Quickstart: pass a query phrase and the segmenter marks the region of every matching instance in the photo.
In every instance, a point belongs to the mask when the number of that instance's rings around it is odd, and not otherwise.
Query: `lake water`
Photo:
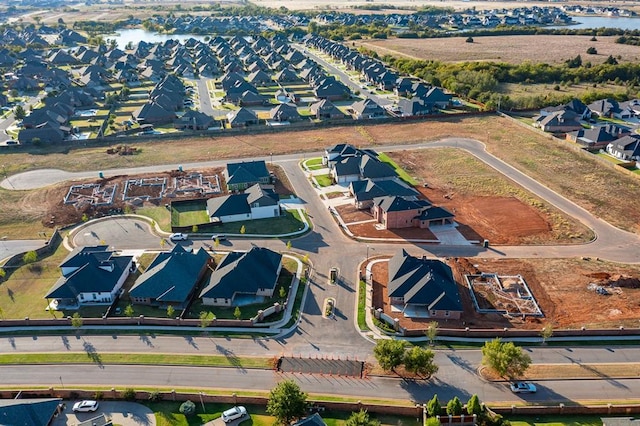
[[[584,29],[601,28],[603,27],[608,28],[619,28],[625,30],[633,30],[640,29],[640,18],[620,17],[590,16],[572,16],[574,21],[578,22],[578,25],[564,26],[553,26],[547,28],[561,28]]]
[[[143,40],[150,43],[164,42],[171,39],[183,42],[189,38],[193,38],[204,42],[205,35],[177,34],[162,34],[150,32],[143,29],[125,29],[120,31],[115,35],[107,35],[103,37],[106,39],[115,39],[119,48],[123,50],[130,41],[135,46],[139,41]]]
[[[118,47],[122,49],[130,42],[135,46],[139,41],[143,40],[150,43],[164,42],[171,39],[177,39],[183,42],[191,37],[204,42],[205,35],[177,34],[162,34],[150,32],[143,29],[125,29],[120,31],[115,35],[105,36],[105,39],[116,39]],[[616,17],[592,16],[575,16],[573,19],[579,24],[568,26],[554,26],[546,28],[573,28],[578,29],[607,27],[605,28],[618,28],[628,30],[640,29],[640,18]]]

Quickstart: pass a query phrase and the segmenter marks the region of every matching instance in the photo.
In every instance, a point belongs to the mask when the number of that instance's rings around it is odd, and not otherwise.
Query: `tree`
[[[82,327],[83,323],[83,319],[78,312],[75,312],[72,317],[71,320],[71,324],[74,328],[78,329]]]
[[[180,413],[186,416],[191,416],[195,414],[196,412],[196,407],[195,403],[189,400],[186,401],[180,405],[179,410]]]
[[[593,55],[597,54],[597,49],[594,47],[589,47],[586,51],[587,54],[591,54]]]
[[[280,300],[281,299],[285,299],[287,295],[287,291],[285,290],[284,286],[280,286],[279,293]]]
[[[234,311],[234,314],[233,314],[236,319],[239,320],[242,314],[240,309],[237,305]]]
[[[405,346],[405,342],[400,340],[379,340],[374,348],[374,355],[380,366],[386,371],[395,371],[395,368],[401,365],[404,359]]]
[[[193,225],[192,227],[192,231],[193,233],[197,233],[199,228],[198,229],[198,225]]]
[[[31,264],[36,262],[38,258],[36,251],[31,250],[25,253],[22,258],[24,264]]]
[[[352,412],[349,418],[345,421],[345,426],[379,426],[381,422],[375,419],[371,419],[367,411],[362,409],[357,412]]]
[[[277,422],[284,425],[288,425],[293,421],[306,415],[307,405],[307,394],[302,392],[298,384],[291,380],[280,381],[270,392],[269,398],[266,409],[268,413],[276,418]]]
[[[160,244],[161,248],[164,248],[166,244],[166,239],[162,238],[160,240]]]
[[[473,43],[474,41],[474,39],[470,36],[464,41],[467,43]]]
[[[173,318],[175,313],[175,310],[173,306],[172,305],[168,305],[167,309],[166,314],[168,318]]]
[[[458,416],[462,414],[463,412],[463,406],[460,400],[456,395],[455,397],[448,402],[446,407],[446,411],[448,415]]]
[[[6,273],[5,269],[0,267],[0,282],[6,277]]]
[[[16,119],[20,120],[25,118],[26,117],[26,113],[23,107],[24,106],[19,105],[15,107],[14,111],[14,115]]]
[[[545,344],[548,339],[553,336],[553,326],[550,322],[541,329],[540,334],[542,338],[542,343]]]
[[[240,229],[240,234],[245,234],[246,230],[245,225],[242,225]]]
[[[135,312],[133,306],[130,304],[126,306],[124,310],[124,315],[131,318],[134,316]]]
[[[200,323],[201,328],[205,328],[209,326],[215,317],[213,313],[205,311],[201,311],[199,315]]]
[[[428,416],[431,417],[435,417],[440,415],[441,413],[441,405],[438,399],[437,394],[434,394],[433,398],[427,402],[427,406],[426,407]]]
[[[433,351],[416,346],[415,346],[404,354],[404,363],[406,371],[423,376],[430,376],[436,373],[439,367],[433,362],[434,356]]]
[[[434,321],[430,321],[428,325],[426,332],[426,335],[429,340],[431,346],[434,344],[437,338],[438,332],[438,322]]]
[[[479,415],[483,412],[482,406],[478,397],[477,394],[473,394],[469,400],[468,400],[466,409],[468,414],[471,415]]]
[[[220,242],[218,237],[217,236],[214,240],[214,247],[217,248],[219,247]]]
[[[522,375],[531,363],[531,358],[512,342],[502,342],[500,338],[497,338],[486,343],[482,348],[482,364],[490,368],[502,377],[506,377],[512,379]]]
[[[424,426],[441,426],[441,423],[439,419],[435,417],[428,417],[426,421]]]
[[[292,244],[290,240],[288,240],[286,244],[287,249],[290,250],[292,246]]]

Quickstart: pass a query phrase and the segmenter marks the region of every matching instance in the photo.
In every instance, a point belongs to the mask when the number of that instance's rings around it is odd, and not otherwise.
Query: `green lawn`
[[[168,209],[164,207],[144,207],[136,209],[136,214],[148,217],[154,221],[163,231],[167,232],[171,232],[171,215]]]
[[[538,416],[534,419],[530,416],[505,416],[505,419],[510,421],[512,426],[601,426],[602,422],[599,416]]]
[[[313,158],[309,159],[304,162],[305,166],[310,170],[314,170],[319,169],[325,167],[322,163],[323,159],[320,157],[316,157],[318,158]]]
[[[21,267],[12,272],[0,286],[0,303],[3,318],[42,318],[47,319],[55,316],[59,318],[64,317],[61,312],[45,311],[47,304],[45,296],[60,276],[59,265],[69,253],[61,244],[53,254],[30,265]]]
[[[624,163],[624,162],[606,153],[598,153],[596,155],[606,160],[615,164],[619,164]]]
[[[359,329],[365,331],[370,330],[366,323],[366,284],[364,281],[360,281],[359,283],[357,320]]]
[[[206,210],[206,200],[195,200],[192,202],[181,202],[172,204],[171,209],[171,226],[178,226],[176,227],[199,225],[209,223],[209,217]]]
[[[325,174],[327,175],[320,175],[314,176],[319,186],[323,187],[327,187],[328,186],[333,185],[333,181],[329,174]]]
[[[410,185],[415,186],[419,184],[414,178],[409,175],[401,168],[390,158],[384,153],[379,153],[378,156],[379,160],[388,164],[394,169],[400,178]]]
[[[280,217],[235,222],[218,225],[205,225],[199,226],[199,232],[204,233],[231,234],[236,234],[240,237],[243,226],[245,234],[269,235],[281,235],[301,230],[304,226],[299,215],[296,211],[283,211]]]

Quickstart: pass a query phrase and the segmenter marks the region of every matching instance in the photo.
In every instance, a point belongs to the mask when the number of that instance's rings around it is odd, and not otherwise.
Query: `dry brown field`
[[[623,62],[637,62],[640,58],[640,47],[615,43],[616,36],[604,37],[597,37],[597,41],[590,41],[591,36],[549,35],[510,35],[508,36],[496,36],[474,37],[474,43],[466,43],[466,37],[419,39],[362,40],[355,42],[356,46],[363,46],[377,52],[381,55],[388,54],[416,59],[433,60],[446,62],[483,61],[502,62],[517,64],[524,62],[559,64],[580,54],[584,62],[589,61],[595,64],[603,63],[610,54]],[[588,47],[596,47],[598,54],[594,55],[585,54]]]

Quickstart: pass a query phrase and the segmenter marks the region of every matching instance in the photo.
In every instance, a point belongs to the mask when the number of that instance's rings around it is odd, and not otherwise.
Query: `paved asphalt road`
[[[365,359],[371,354],[372,343],[355,330],[355,287],[358,280],[355,266],[366,257],[367,245],[353,241],[344,236],[298,166],[299,155],[274,157],[273,161],[284,167],[297,195],[304,201],[314,227],[311,233],[292,241],[294,251],[309,254],[313,267],[308,296],[305,302],[299,327],[276,338],[264,339],[186,338],[167,336],[109,336],[16,338],[0,339],[0,352],[59,351],[85,351],[88,346],[98,354],[109,351],[146,351],[188,353],[223,353],[235,355],[270,355],[287,354]],[[416,254],[463,256],[514,256],[518,257],[595,256],[624,261],[638,261],[640,246],[638,237],[614,228],[484,151],[484,147],[480,142],[464,139],[450,139],[422,145],[380,147],[380,151],[448,146],[465,149],[534,193],[582,221],[595,230],[599,237],[592,244],[554,247],[500,247],[488,250],[477,246],[402,245],[370,244],[377,254],[391,254],[403,247]],[[240,369],[214,369],[158,366],[138,367],[88,365],[82,366],[30,367],[21,371],[16,367],[0,367],[2,383],[56,383],[60,375],[67,378],[64,383],[137,384],[268,389],[280,378],[271,371],[248,371]],[[504,385],[484,382],[474,373],[480,361],[479,351],[438,351],[436,361],[440,369],[433,383],[415,383],[379,378],[363,380],[294,375],[306,391],[372,396],[383,394],[388,397],[423,401],[435,391],[444,399],[454,395],[464,397],[477,392],[483,401],[507,400],[516,401],[521,397],[508,392]],[[103,239],[115,248],[159,248],[158,237],[150,234],[143,222],[117,217],[114,221],[92,223],[77,234],[75,243],[92,244]],[[550,381],[540,384],[540,393],[525,398],[535,400],[569,400],[607,397],[622,399],[640,390],[640,381],[628,380],[580,381],[580,387],[569,381]],[[637,359],[630,349],[536,349],[531,352],[535,362],[623,362]],[[51,174],[40,170],[10,177],[13,187],[36,187],[61,179],[96,176],[97,172]],[[252,243],[284,251],[287,241],[271,239],[247,241],[231,238],[232,248],[249,248]],[[321,306],[326,297],[336,297],[336,319],[322,319]],[[165,170],[172,167],[164,165],[132,169],[108,170],[109,175]],[[329,286],[327,274],[331,267],[338,267],[342,274],[339,286]],[[225,161],[184,164],[185,169],[222,165]],[[204,241],[194,240],[187,243],[200,246]]]
[[[20,253],[25,253],[23,252],[34,250],[43,246],[46,240],[8,240],[4,237],[0,235],[0,262],[2,260]]]

